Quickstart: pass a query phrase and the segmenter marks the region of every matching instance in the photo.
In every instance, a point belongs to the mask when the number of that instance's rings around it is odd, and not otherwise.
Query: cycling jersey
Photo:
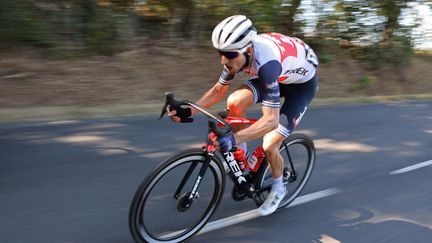
[[[254,50],[253,59],[250,67],[242,69],[242,71],[254,77],[244,83],[252,90],[254,97],[254,103],[261,102],[263,106],[280,109],[280,115],[279,126],[276,131],[287,137],[300,121],[308,107],[318,88],[318,79],[316,73],[318,62],[317,56],[314,52],[308,45],[298,38],[290,37],[277,33],[267,33],[258,35],[252,40],[252,45]],[[220,84],[229,85],[235,76],[230,74],[227,68],[224,69],[219,79]],[[281,108],[280,99],[281,95],[286,98]]]
[[[276,108],[280,107],[279,99],[280,95],[278,83],[283,84],[297,84],[306,82],[315,76],[318,60],[313,50],[308,45],[298,38],[290,37],[277,33],[266,33],[258,35],[252,40],[252,44],[254,51],[254,59],[249,68],[244,68],[243,71],[252,76],[257,77],[265,88],[262,99],[262,104],[269,107]],[[223,84],[230,84],[234,77],[225,67],[218,81]]]

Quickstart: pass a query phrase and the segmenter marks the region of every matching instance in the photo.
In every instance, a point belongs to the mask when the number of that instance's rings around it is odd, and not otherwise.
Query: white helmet
[[[221,51],[234,51],[242,53],[246,51],[247,47],[251,46],[252,38],[258,34],[250,19],[243,15],[235,15],[229,17],[225,19],[217,25],[213,31],[212,36],[212,40],[213,46],[217,49]]]

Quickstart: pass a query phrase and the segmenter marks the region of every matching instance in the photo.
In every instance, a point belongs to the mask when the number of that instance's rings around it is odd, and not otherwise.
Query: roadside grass
[[[26,122],[35,121],[49,121],[72,120],[79,120],[93,118],[123,117],[128,116],[159,115],[163,104],[120,104],[100,106],[50,106],[40,107],[18,108],[0,108],[0,123]],[[432,100],[432,94],[409,94],[405,95],[383,96],[368,96],[360,97],[338,98],[317,98],[312,102],[311,107],[337,106],[341,105],[354,104],[385,103],[409,101],[420,100]],[[224,105],[222,101],[221,103],[212,108],[212,110],[220,110],[224,109]],[[260,109],[260,105],[255,105],[250,109],[255,110]]]

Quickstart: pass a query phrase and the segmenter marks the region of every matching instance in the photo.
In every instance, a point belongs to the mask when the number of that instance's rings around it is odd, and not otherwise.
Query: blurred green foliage
[[[32,2],[24,1],[19,1],[0,0],[0,40],[4,49],[7,44],[13,44],[17,42],[21,42],[27,44],[40,47],[52,47],[53,43],[51,42],[52,37],[49,31],[50,29],[48,24],[44,19],[44,13],[35,7]]]
[[[42,48],[54,54],[75,55],[101,54],[106,55],[112,54],[121,48],[121,41],[118,30],[119,26],[119,17],[115,15],[112,9],[102,6],[95,1],[90,0],[68,1],[33,1],[19,0],[15,1],[5,0],[0,0],[0,33],[1,49],[8,50],[12,47],[19,45],[25,45]]]
[[[360,90],[364,90],[370,88],[373,82],[374,82],[374,78],[370,76],[366,75],[367,76],[364,76],[354,84],[354,88],[353,86],[350,91],[352,92]]]
[[[407,61],[413,53],[412,30],[416,25],[400,25],[402,13],[411,7],[410,2],[422,3],[425,1],[391,0],[376,1],[366,0],[313,0],[309,1],[295,0],[219,0],[90,0],[41,0],[37,1],[25,0],[0,0],[0,39],[3,50],[18,44],[32,46],[64,55],[92,55],[96,54],[109,55],[116,53],[124,48],[128,42],[136,37],[154,38],[156,40],[169,40],[195,46],[209,46],[211,32],[214,26],[225,17],[235,14],[245,14],[253,20],[259,32],[276,31],[303,38],[319,52],[324,62],[331,61],[336,53],[343,51],[350,53],[356,58],[366,60],[374,67],[379,67],[384,63],[390,63],[397,66]]]

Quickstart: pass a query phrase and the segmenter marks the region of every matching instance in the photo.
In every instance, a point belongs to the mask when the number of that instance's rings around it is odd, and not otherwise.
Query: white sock
[[[247,144],[248,143],[244,142],[236,145],[238,146],[236,147],[242,148],[245,152],[246,155],[248,153]]]
[[[279,194],[279,195],[284,193],[285,191],[285,185],[284,187],[282,176],[281,176],[277,178],[273,178],[272,190],[271,188],[271,190]]]

